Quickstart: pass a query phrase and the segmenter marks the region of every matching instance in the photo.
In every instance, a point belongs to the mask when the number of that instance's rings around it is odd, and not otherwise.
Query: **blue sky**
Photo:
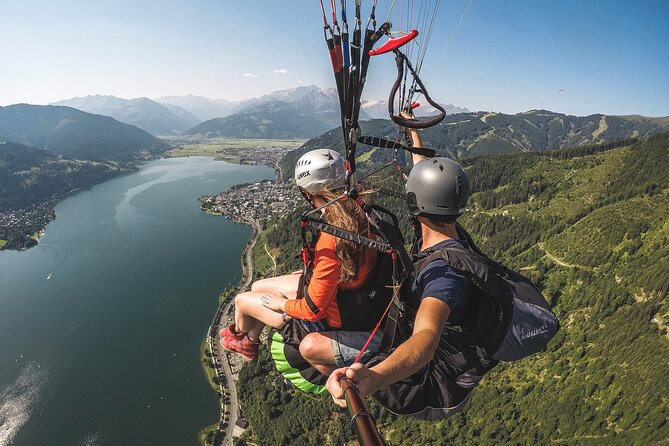
[[[0,106],[22,102],[43,104],[71,97],[92,94],[110,94],[125,98],[191,94],[237,100],[310,83],[329,88],[335,86],[323,40],[320,6],[318,0],[254,0],[128,1],[70,0],[64,1],[0,0]],[[434,99],[475,110],[486,110],[514,113],[541,108],[576,115],[596,113],[669,116],[669,1],[513,1],[473,0],[442,58],[441,55],[469,0],[442,1],[422,72],[424,81]],[[385,99],[396,74],[391,54],[372,59],[364,99]],[[397,0],[391,18],[397,30],[406,30],[409,2]],[[378,0],[377,18],[384,21],[391,1]],[[363,0],[363,18],[367,16],[370,2]],[[352,15],[353,1],[349,1],[349,22]]]

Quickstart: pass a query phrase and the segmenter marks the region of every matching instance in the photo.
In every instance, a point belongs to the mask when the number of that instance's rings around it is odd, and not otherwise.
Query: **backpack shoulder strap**
[[[441,260],[451,267],[471,280],[476,287],[490,294],[495,295],[499,294],[505,291],[505,287],[506,281],[502,280],[505,274],[505,267],[489,258],[483,254],[463,247],[455,246],[447,246],[435,250],[431,252],[427,252],[415,261],[416,274],[418,274],[432,262],[436,260]]]

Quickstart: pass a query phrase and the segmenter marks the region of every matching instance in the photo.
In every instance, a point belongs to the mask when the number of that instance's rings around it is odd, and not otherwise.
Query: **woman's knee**
[[[235,307],[237,311],[243,311],[246,307],[252,297],[252,295],[248,292],[242,292],[236,296],[234,300],[235,303]]]
[[[271,283],[272,279],[270,278],[266,278],[268,279],[260,279],[252,283],[251,288],[251,292],[262,292],[267,291],[271,287]]]

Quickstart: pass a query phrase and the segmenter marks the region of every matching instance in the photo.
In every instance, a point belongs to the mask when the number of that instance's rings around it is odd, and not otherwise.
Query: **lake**
[[[197,445],[197,431],[218,421],[218,399],[205,380],[200,363],[199,348],[217,308],[219,292],[239,281],[241,273],[240,256],[252,233],[251,227],[201,212],[197,198],[204,194],[215,194],[232,185],[274,178],[273,168],[234,165],[202,157],[157,160],[140,165],[137,172],[105,182],[62,201],[55,207],[56,219],[48,225],[39,245],[24,252],[0,252],[0,445]]]

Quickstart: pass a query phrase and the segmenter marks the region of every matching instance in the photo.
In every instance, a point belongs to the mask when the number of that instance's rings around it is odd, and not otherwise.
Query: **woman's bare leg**
[[[246,334],[252,341],[257,341],[265,325],[269,325],[275,328],[281,328],[284,323],[281,313],[279,313],[263,306],[261,300],[263,294],[279,294],[266,292],[255,292],[254,291],[241,293],[235,297],[235,322],[237,332]]]
[[[295,299],[297,292],[301,275],[302,274],[290,274],[286,275],[262,279],[261,279],[253,283],[251,287],[251,292],[258,293],[281,293],[289,299]]]

